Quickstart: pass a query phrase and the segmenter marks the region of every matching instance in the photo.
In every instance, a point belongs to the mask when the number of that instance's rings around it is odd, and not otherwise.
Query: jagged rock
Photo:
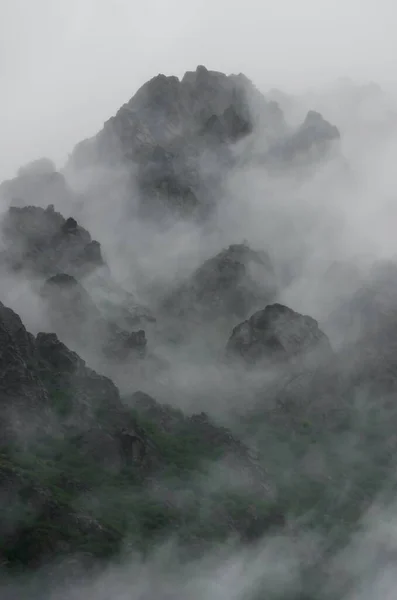
[[[109,271],[103,261],[99,242],[92,240],[88,231],[78,225],[77,221],[72,217],[65,219],[50,206],[46,210],[30,206],[21,208],[11,207],[3,223],[5,247],[2,253],[3,266],[48,278],[39,293],[46,305],[46,313],[50,327],[54,330],[70,345],[77,343],[80,348],[88,345],[94,350],[102,347],[106,355],[125,359],[133,350],[137,356],[143,356],[146,344],[146,339],[141,330],[133,331],[146,317],[150,320],[150,315],[135,304],[133,297],[122,290],[114,283]],[[84,287],[77,279],[83,276],[90,287],[103,299],[103,288],[105,284],[112,297],[105,307],[102,301],[99,308]]]
[[[36,435],[36,429],[42,424],[42,417],[49,408],[49,400],[47,390],[38,376],[36,365],[36,349],[33,336],[27,332],[18,315],[0,303],[0,430],[1,444],[12,438],[29,439],[30,433]]]
[[[55,334],[51,333],[49,334],[41,332],[36,336],[36,341],[38,352],[39,360],[50,369],[58,373],[73,373],[79,368],[85,365],[84,361],[74,352],[68,349],[58,338]]]
[[[74,553],[76,536],[86,536],[100,544],[117,544],[118,536],[91,515],[75,507],[65,507],[65,500],[74,492],[80,494],[90,489],[89,482],[75,481],[73,472],[58,473],[53,481],[55,471],[50,468],[47,474],[49,479],[40,479],[40,474],[48,463],[39,461],[50,440],[55,454],[64,443],[69,451],[79,451],[78,440],[89,431],[97,432],[91,437],[93,454],[86,460],[88,465],[108,466],[111,455],[121,457],[120,443],[115,432],[126,425],[125,411],[116,388],[111,381],[89,369],[81,358],[62,344],[54,334],[41,333],[35,338],[26,331],[18,316],[9,309],[0,305],[0,367],[1,371],[0,400],[1,443],[0,454],[0,501],[4,517],[0,525],[0,561],[36,566],[58,554]],[[106,414],[107,432],[99,424],[99,414]],[[60,460],[62,452],[54,457],[50,452],[46,461]],[[18,464],[18,458],[25,452],[29,458]],[[84,453],[80,452],[80,461],[84,461]],[[34,456],[38,446],[39,456]],[[109,441],[103,446],[104,437]]]
[[[265,252],[257,252],[252,250],[245,244],[235,244],[222,251],[214,257],[208,260],[196,270],[186,283],[182,285],[166,299],[164,306],[166,310],[179,317],[191,315],[197,313],[203,318],[210,318],[233,316],[242,319],[258,306],[274,299],[277,290],[276,277],[269,258]]]
[[[278,304],[273,304],[254,314],[247,320],[235,327],[227,344],[227,354],[237,356],[250,363],[255,363],[264,360],[272,363],[311,356],[315,358],[326,355],[331,355],[331,347],[327,337],[319,328],[317,322],[311,317],[302,315],[285,306]]]
[[[122,407],[117,389],[110,379],[99,375],[87,367],[85,362],[74,352],[61,342],[55,334],[48,334],[40,332],[36,338],[36,342],[38,361],[37,369],[42,380],[46,381],[53,391],[53,384],[64,394],[69,396],[69,400],[76,407],[85,411],[88,416],[104,405],[113,407],[113,411],[121,410]]]
[[[121,468],[130,458],[142,461],[146,450],[146,443],[143,437],[134,430],[135,421],[126,411],[120,399],[118,390],[111,380],[98,374],[87,366],[83,360],[60,341],[55,334],[39,333],[36,338],[37,354],[38,359],[37,368],[40,378],[46,385],[51,398],[57,402],[58,395],[62,395],[62,415],[72,427],[75,444],[82,452],[98,462],[116,470]],[[106,424],[100,423],[104,417]]]
[[[86,263],[100,266],[104,264],[101,251],[101,246],[99,242],[95,240],[92,240],[85,245],[82,251],[81,257],[80,259],[82,264]]]
[[[62,229],[63,233],[68,234],[77,234],[78,232],[78,226],[77,222],[74,218],[70,217],[63,223],[61,230]]]
[[[234,106],[230,106],[220,115],[212,115],[205,123],[202,130],[203,134],[209,134],[210,136],[214,136],[221,141],[226,142],[235,142],[251,133],[253,129],[252,123],[240,115]]]
[[[181,80],[160,74],[144,84],[130,100],[108,121],[96,136],[77,145],[67,166],[67,172],[82,173],[96,166],[122,166],[125,172],[130,173],[131,181],[138,182],[138,194],[135,186],[132,194],[127,178],[125,198],[137,198],[138,208],[130,202],[132,212],[137,210],[140,215],[162,220],[171,217],[206,219],[224,193],[223,184],[225,178],[236,165],[261,163],[270,169],[287,168],[302,164],[308,164],[327,155],[332,145],[340,136],[338,129],[330,124],[317,112],[311,110],[298,130],[291,130],[286,124],[283,112],[277,102],[265,98],[244,75],[227,75],[198,66],[196,71],[187,72]]]
[[[68,272],[72,274],[86,274],[104,264],[101,254],[99,243],[92,240],[89,232],[77,224],[74,218],[65,219],[50,205],[45,209],[35,206],[11,207],[3,220],[2,227],[5,248],[2,252],[2,258],[6,265],[16,270],[23,270],[48,277],[59,272]]]
[[[261,115],[268,122],[269,130],[285,129],[282,114],[274,110],[274,103],[268,103],[248,79],[241,75],[227,75],[199,66],[196,71],[186,73],[182,79],[158,75],[142,86],[128,103],[121,107],[117,114],[106,122],[102,130],[93,138],[80,143],[72,154],[66,170],[77,172],[98,165],[113,165],[122,164],[127,168],[135,169],[138,165],[138,184],[140,191],[139,209],[142,215],[162,217],[169,213],[187,217],[205,217],[213,207],[216,196],[221,194],[222,171],[234,162],[227,146],[248,136]],[[201,168],[203,159],[212,164],[212,174]]]
[[[0,260],[6,268],[41,277],[47,281],[42,290],[43,298],[56,309],[49,307],[53,320],[53,327],[63,338],[63,328],[67,331],[69,322],[70,328],[82,327],[81,334],[91,328],[82,326],[86,316],[91,322],[103,318],[118,325],[120,330],[130,331],[148,322],[154,322],[155,318],[145,307],[138,305],[133,295],[127,292],[116,283],[102,257],[100,242],[92,240],[88,231],[83,228],[71,217],[66,219],[50,205],[45,210],[38,207],[29,206],[21,208],[11,207],[3,222],[3,249],[0,253]],[[88,287],[90,293],[77,281],[84,277],[84,285]]]

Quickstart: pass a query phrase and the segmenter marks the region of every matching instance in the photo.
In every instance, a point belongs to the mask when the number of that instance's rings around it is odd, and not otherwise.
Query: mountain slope
[[[0,390],[0,404],[2,408],[2,442],[0,458],[2,515],[0,552],[2,564],[8,567],[35,566],[46,560],[82,552],[93,557],[104,557],[120,551],[127,540],[136,548],[143,548],[159,537],[180,530],[180,542],[188,545],[224,539],[233,534],[257,537],[269,527],[282,524],[266,473],[251,457],[248,449],[226,430],[213,424],[207,416],[186,417],[143,394],[134,395],[127,403],[121,401],[118,391],[111,381],[91,370],[53,334],[41,333],[35,338],[26,331],[17,315],[2,306],[0,314],[2,386]],[[210,476],[210,464],[229,463],[230,473],[244,480],[244,485],[225,483],[207,497],[205,480]],[[197,510],[204,511],[199,523],[196,518]],[[188,494],[181,506],[178,497]],[[29,423],[28,433],[23,425]],[[168,420],[173,426],[163,425]]]

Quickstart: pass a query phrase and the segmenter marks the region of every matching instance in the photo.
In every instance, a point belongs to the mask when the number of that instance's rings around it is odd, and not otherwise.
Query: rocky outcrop
[[[99,375],[87,367],[85,362],[74,352],[68,349],[58,338],[55,334],[39,333],[36,338],[36,342],[38,362],[37,369],[41,379],[45,382],[53,395],[56,388],[71,404],[64,407],[65,413],[69,412],[78,419],[82,417],[86,424],[91,420],[95,419],[96,411],[107,407],[111,413],[120,411],[122,407],[117,389],[110,379]]]
[[[77,224],[73,218],[66,219],[50,205],[45,209],[35,206],[11,207],[2,222],[2,228],[4,248],[1,257],[7,267],[17,271],[25,271],[32,274],[48,277],[63,272],[75,275],[84,275],[104,264],[99,243],[91,239],[89,232]]]
[[[268,305],[264,310],[257,312],[247,320],[235,327],[227,344],[227,352],[229,356],[236,356],[249,363],[257,364],[262,361],[273,363],[303,359],[317,359],[331,354],[331,348],[328,338],[320,329],[317,322],[311,317],[302,315],[285,306],[278,304]]]
[[[0,422],[1,444],[15,438],[29,439],[31,434],[35,435],[42,422],[42,416],[49,408],[49,400],[47,391],[38,375],[36,346],[33,336],[26,331],[18,315],[0,303]]]
[[[114,282],[109,270],[103,259],[99,242],[92,239],[88,231],[80,226],[74,218],[70,217],[66,219],[51,206],[46,209],[31,206],[10,208],[3,221],[3,249],[0,256],[3,268],[17,274],[31,276],[38,286],[41,278],[45,283],[38,291],[45,306],[45,317],[48,327],[56,332],[65,342],[72,346],[77,343],[80,350],[89,348],[95,353],[99,350],[112,359],[127,359],[132,352],[141,357],[145,354],[146,340],[142,323],[154,320],[149,312],[138,305],[134,298]]]
[[[269,258],[265,252],[258,252],[251,249],[245,244],[236,244],[230,246],[209,260],[196,270],[191,277],[166,299],[164,305],[165,311],[179,317],[194,318],[203,321],[221,317],[226,318],[244,318],[257,307],[274,299],[277,289],[276,277]]]
[[[126,424],[118,391],[111,381],[88,368],[86,364],[77,354],[66,347],[55,334],[39,333],[36,338],[26,331],[19,317],[10,309],[0,305],[0,367],[1,371],[0,404],[2,444],[17,443],[23,446],[52,430],[56,431],[56,421],[60,417],[77,431],[92,428],[97,422],[99,412],[107,410],[110,427],[121,429]]]

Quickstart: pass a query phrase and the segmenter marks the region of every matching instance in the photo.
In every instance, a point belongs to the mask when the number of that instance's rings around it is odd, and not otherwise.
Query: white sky
[[[104,121],[129,99],[142,83],[159,72],[180,75],[200,64],[227,72],[244,72],[262,89],[278,86],[288,89],[324,83],[340,76],[351,76],[361,81],[373,80],[393,85],[397,64],[397,7],[393,0],[80,0],[0,0],[0,179],[11,176],[21,163],[45,155],[62,163],[75,143],[100,129]]]

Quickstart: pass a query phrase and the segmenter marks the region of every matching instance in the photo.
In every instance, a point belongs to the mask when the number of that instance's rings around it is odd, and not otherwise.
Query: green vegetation
[[[83,554],[99,559],[107,559],[130,547],[145,552],[155,543],[171,535],[185,545],[224,540],[236,533],[244,535],[253,521],[252,504],[257,501],[257,513],[265,517],[269,511],[268,505],[251,494],[238,494],[227,491],[209,494],[201,482],[209,462],[221,458],[224,449],[222,445],[216,446],[185,419],[178,423],[175,432],[165,432],[154,422],[132,410],[129,415],[150,440],[154,459],[145,463],[121,464],[115,467],[103,464],[80,446],[76,435],[62,433],[44,436],[25,449],[18,446],[3,448],[0,454],[0,476],[9,491],[9,499],[0,538],[0,554],[3,565],[12,568],[37,565],[43,560],[66,554]],[[59,396],[54,394],[54,410],[61,415]],[[65,396],[63,406],[70,406]]]

